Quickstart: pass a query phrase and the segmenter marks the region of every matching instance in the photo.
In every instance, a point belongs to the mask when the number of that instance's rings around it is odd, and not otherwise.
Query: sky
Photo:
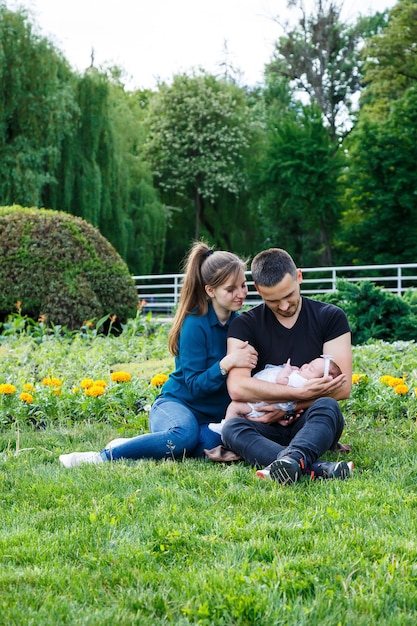
[[[159,81],[170,81],[173,75],[202,68],[211,73],[220,73],[220,65],[225,62],[240,72],[240,83],[251,87],[262,81],[264,66],[271,60],[275,41],[281,33],[279,25],[296,14],[287,10],[287,0],[157,0],[6,0],[6,6],[12,10],[21,7],[28,9],[41,34],[51,40],[61,51],[74,69],[82,72],[91,65],[92,50],[94,50],[94,66],[99,68],[116,65],[124,69],[123,82],[128,89],[153,89]],[[392,7],[396,0],[345,0],[341,18],[347,21],[355,19],[360,13],[364,15]]]

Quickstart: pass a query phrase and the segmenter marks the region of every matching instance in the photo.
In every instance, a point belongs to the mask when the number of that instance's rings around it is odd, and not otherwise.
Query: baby
[[[268,382],[283,384],[293,387],[300,387],[304,385],[306,381],[315,378],[326,376],[336,377],[342,373],[339,367],[331,357],[326,354],[303,365],[299,368],[290,365],[290,358],[286,364],[277,366],[269,365],[264,369],[255,374],[254,378]],[[264,412],[257,410],[269,403],[265,402],[248,403],[236,401],[232,401],[229,405],[226,412],[224,420],[219,423],[211,423],[207,426],[213,431],[221,434],[223,424],[225,420],[235,417],[246,417],[255,418],[263,416]],[[285,402],[272,403],[274,407],[288,412],[294,409],[295,403],[291,401]]]

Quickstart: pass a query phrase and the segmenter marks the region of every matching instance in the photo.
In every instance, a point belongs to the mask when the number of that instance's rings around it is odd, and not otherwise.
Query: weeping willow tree
[[[82,75],[72,72],[67,62],[48,40],[38,35],[26,11],[9,12],[0,0],[0,204],[43,207],[64,211],[83,218],[96,227],[115,247],[134,273],[159,271],[164,256],[166,213],[153,186],[151,174],[141,152],[141,146],[144,142],[140,109],[136,96],[125,93],[122,85],[112,76],[91,67]]]
[[[12,12],[0,1],[0,204],[41,205],[43,188],[52,182],[59,162],[62,140],[72,132],[72,120],[77,107],[72,86],[72,75],[69,65],[58,50],[46,39],[40,36],[28,20],[28,14],[23,10]]]

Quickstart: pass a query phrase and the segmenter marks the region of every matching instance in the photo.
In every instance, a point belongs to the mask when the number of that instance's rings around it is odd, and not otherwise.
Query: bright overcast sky
[[[225,60],[225,42],[228,50],[227,58],[230,64],[241,71],[243,85],[253,85],[262,80],[264,66],[272,56],[274,42],[281,32],[273,17],[283,22],[290,17],[286,0],[157,0],[6,0],[7,7],[13,10],[20,6],[29,9],[42,34],[55,43],[75,70],[83,71],[91,64],[91,50],[94,49],[94,66],[101,67],[108,65],[118,65],[126,71],[125,84],[130,88],[154,88],[159,80],[169,81],[175,73],[189,72],[194,68],[203,68],[209,72],[218,73],[220,63]],[[393,6],[396,0],[344,0],[343,19],[353,19],[359,14],[373,13]]]

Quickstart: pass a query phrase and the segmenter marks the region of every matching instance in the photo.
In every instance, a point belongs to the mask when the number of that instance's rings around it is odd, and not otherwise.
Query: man
[[[302,473],[309,473],[312,477],[333,478],[346,478],[354,465],[344,462],[332,463],[317,460],[325,451],[335,449],[344,427],[344,420],[337,401],[349,397],[351,388],[352,357],[350,328],[345,313],[338,307],[300,296],[302,274],[287,251],[277,248],[271,248],[260,253],[254,258],[251,267],[255,287],[263,300],[262,304],[238,316],[231,324],[228,335],[228,353],[247,341],[258,351],[258,362],[254,374],[269,364],[281,364],[290,358],[293,365],[299,366],[324,354],[331,355],[343,373],[333,379],[329,376],[309,380],[303,387],[295,388],[259,380],[251,376],[251,370],[246,368],[232,368],[228,374],[228,390],[232,400],[251,402],[263,401],[270,403],[262,408],[266,415],[256,418],[233,418],[225,422],[222,434],[223,443],[255,467],[269,466],[257,475],[267,476],[283,484],[290,484],[298,481]],[[290,400],[295,404],[291,413],[274,408],[271,404]]]

